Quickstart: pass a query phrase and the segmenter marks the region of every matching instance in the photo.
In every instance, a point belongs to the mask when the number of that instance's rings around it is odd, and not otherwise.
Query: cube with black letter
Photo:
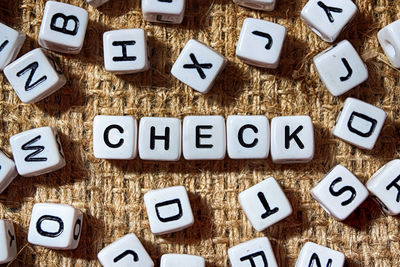
[[[345,220],[368,196],[368,191],[362,183],[347,169],[341,165],[337,165],[327,174],[325,176],[311,191],[312,197],[317,200],[323,209],[334,218],[340,221]]]
[[[278,267],[271,244],[267,237],[259,237],[261,238],[256,238],[237,245],[228,249],[228,253],[229,257],[232,267],[266,266],[271,267]]]
[[[345,262],[345,258],[344,254],[340,252],[320,245],[312,242],[307,242],[301,250],[296,263],[295,267],[314,266],[320,266],[339,267],[343,267]]]
[[[45,7],[42,21],[39,34],[38,41],[41,46],[47,49],[63,53],[78,54],[82,48],[85,36],[88,22],[88,13],[85,9],[72,5],[60,2],[52,1],[47,1]]]
[[[11,28],[4,24],[0,23],[0,70],[2,70],[10,63],[16,58],[26,38],[25,34],[19,32]]]
[[[0,220],[0,264],[4,264],[9,262],[11,261],[16,257],[17,253],[17,249],[16,238],[14,230],[14,227],[12,222],[8,220]]]
[[[165,23],[178,24],[182,22],[184,17],[186,0],[142,0],[142,6],[143,18],[148,21],[152,22]]]
[[[175,186],[166,188],[148,191],[144,196],[144,200],[152,233],[157,234],[164,234],[179,231],[191,226],[194,222],[194,219],[186,189],[182,186]]]
[[[386,118],[386,113],[381,109],[357,99],[348,97],[345,101],[342,109],[339,115],[334,128],[333,129],[333,135],[349,143],[364,149],[370,150],[374,147],[382,128]]]
[[[4,153],[0,151],[0,193],[1,193],[5,190],[18,174],[16,168],[14,161],[7,157]]]
[[[122,159],[126,160],[135,158],[137,153],[137,122],[135,118],[131,116],[119,116],[99,115],[94,118],[93,125],[93,145],[94,155],[96,158],[107,159]]]
[[[33,129],[14,135],[10,138],[10,143],[18,173],[22,176],[28,177],[41,175],[50,172],[55,171],[65,166],[65,158],[57,132],[52,127],[42,127]]]
[[[400,214],[400,159],[396,159],[391,161],[382,167],[370,178],[366,184],[367,189],[373,194],[373,198],[379,203],[383,211],[387,214],[392,215],[396,215]]]
[[[79,210],[71,206],[65,204],[43,203],[39,203],[34,205],[32,212],[28,235],[28,242],[32,244],[54,249],[67,250],[76,249],[79,243],[82,228],[83,218],[83,213]]]
[[[53,58],[43,49],[38,48],[29,52],[7,66],[4,70],[4,74],[23,103],[35,103],[52,94],[65,85],[66,80],[63,74]]]
[[[271,156],[274,163],[302,163],[312,161],[314,154],[314,137],[313,124],[311,118],[308,116],[283,116],[273,118],[271,122]]]

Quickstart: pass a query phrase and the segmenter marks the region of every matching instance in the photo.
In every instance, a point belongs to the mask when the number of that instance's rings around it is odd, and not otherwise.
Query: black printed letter
[[[211,144],[201,144],[200,139],[203,138],[210,138],[213,136],[210,134],[201,134],[201,129],[211,129],[214,127],[210,125],[198,125],[200,126],[196,126],[196,148],[211,148],[214,146]]]
[[[356,195],[356,191],[353,187],[349,186],[345,186],[339,190],[337,191],[336,191],[333,189],[336,184],[342,181],[342,179],[343,178],[339,177],[332,182],[329,188],[329,192],[334,196],[339,196],[343,194],[347,191],[351,192],[351,196],[346,200],[341,203],[342,206],[346,206],[352,202],[355,199]]]
[[[150,149],[153,150],[155,149],[155,140],[164,140],[164,148],[165,150],[169,150],[170,142],[170,129],[169,127],[165,127],[165,132],[164,136],[159,136],[155,135],[155,128],[153,125],[150,129]]]
[[[260,191],[257,195],[266,211],[265,213],[261,215],[261,218],[264,219],[278,212],[280,208],[276,207],[272,209],[271,209],[266,199],[264,194],[261,192]]]
[[[342,13],[344,11],[340,8],[327,6],[322,1],[318,1],[317,3],[325,12],[328,17],[329,20],[332,24],[334,21],[334,19],[331,13],[332,12],[338,13]]]
[[[243,126],[239,129],[238,136],[238,140],[241,145],[246,148],[251,148],[256,146],[258,142],[258,137],[257,139],[256,137],[252,143],[248,143],[244,142],[243,138],[243,134],[246,129],[250,129],[252,130],[256,133],[258,133],[258,130],[256,126],[249,124],[247,124]]]
[[[300,149],[304,149],[304,145],[297,135],[299,134],[299,133],[303,128],[304,127],[300,125],[291,135],[290,132],[290,126],[285,126],[285,148],[288,149],[290,148],[290,142],[293,138],[297,144],[298,145]]]
[[[347,75],[339,78],[343,82],[349,80],[352,75],[353,71],[348,62],[345,58],[343,58],[341,59],[347,71]]]
[[[308,267],[314,267],[314,262],[316,263],[316,267],[322,267],[320,260],[317,254],[315,253],[313,253],[310,260]],[[327,263],[326,267],[331,267],[332,263],[332,259],[329,259],[327,262]]]
[[[166,202],[157,203],[155,206],[156,212],[158,219],[162,222],[167,222],[174,221],[180,219],[183,215],[183,213],[181,203],[179,199],[172,199],[174,200],[164,201]],[[178,213],[175,215],[167,217],[161,217],[159,210],[160,207],[168,206],[170,205],[177,205],[178,209]]]
[[[264,267],[268,267],[268,264],[267,259],[264,252],[263,251],[259,251],[259,252],[254,253],[240,258],[240,261],[244,261],[249,260],[251,265],[251,267],[257,267],[255,262],[253,258],[255,258],[259,256],[261,256],[262,259],[264,264]]]
[[[398,191],[398,193],[396,199],[397,202],[400,202],[400,184],[397,183],[400,181],[400,174],[396,179],[391,182],[386,188],[388,190],[389,190],[393,187],[395,187]]]
[[[125,132],[124,131],[122,127],[118,125],[114,124],[109,126],[105,129],[103,136],[104,141],[106,145],[112,148],[117,148],[122,146],[124,142],[124,139],[121,138],[116,144],[112,144],[109,139],[109,132],[113,129],[117,129],[121,134]]]
[[[41,235],[52,238],[58,237],[63,232],[64,228],[64,224],[61,218],[54,216],[49,215],[45,215],[41,217],[40,217],[37,222],[36,225],[37,232]],[[55,232],[48,232],[44,230],[43,230],[41,226],[44,221],[54,221],[59,224],[59,229]]]
[[[39,135],[37,136],[26,143],[20,148],[23,150],[33,150],[35,151],[25,157],[25,161],[28,162],[40,162],[47,161],[47,158],[45,157],[34,157],[37,155],[41,153],[45,148],[44,146],[30,146],[35,143],[39,140],[41,139],[41,135]]]
[[[9,42],[10,41],[6,40],[0,45],[0,52],[6,47]]]
[[[135,56],[127,56],[127,48],[125,48],[129,45],[135,45],[136,43],[136,42],[132,40],[133,41],[115,41],[111,44],[114,46],[121,46],[122,48],[122,56],[120,57],[113,57],[113,61],[134,61],[138,58]]]
[[[349,131],[350,131],[362,137],[370,137],[373,133],[375,129],[378,121],[366,115],[354,111],[351,115],[347,124]],[[361,118],[362,119],[366,121],[371,123],[370,129],[366,132],[362,132],[354,128],[353,128],[352,124],[355,117]]]
[[[139,257],[138,257],[137,253],[132,250],[127,250],[125,251],[113,259],[114,264],[115,263],[122,259],[123,258],[129,255],[132,255],[133,256],[133,260],[134,262],[138,262],[139,261]]]
[[[33,89],[48,79],[46,75],[43,76],[32,84],[31,85],[32,79],[36,71],[39,66],[38,62],[35,61],[17,73],[17,77],[20,77],[30,70],[30,73],[27,80],[26,79],[25,87],[25,91],[29,91]]]
[[[56,31],[66,34],[74,36],[77,34],[79,27],[79,20],[76,16],[70,15],[72,16],[67,16],[61,13],[55,13],[51,19],[50,28],[50,29]],[[73,30],[68,29],[68,24],[71,19],[74,23],[74,27]],[[58,27],[57,25],[57,21],[58,19],[62,19],[63,21],[63,25],[62,27]]]

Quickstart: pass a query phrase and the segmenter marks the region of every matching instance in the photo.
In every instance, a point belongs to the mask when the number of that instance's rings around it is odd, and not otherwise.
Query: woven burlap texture
[[[0,77],[0,148],[11,155],[9,137],[25,130],[49,125],[58,128],[67,163],[66,167],[53,173],[31,178],[17,177],[5,192],[0,195],[0,218],[11,219],[15,223],[19,254],[10,266],[98,266],[97,253],[105,246],[127,233],[136,233],[157,265],[163,253],[186,253],[204,256],[208,266],[230,266],[226,250],[239,243],[261,236],[270,238],[279,266],[293,266],[302,247],[308,240],[344,252],[349,266],[400,266],[400,247],[399,218],[383,216],[373,200],[367,200],[346,222],[337,222],[324,211],[310,195],[310,191],[330,168],[341,163],[350,170],[364,183],[385,163],[397,157],[400,137],[398,71],[392,68],[378,43],[376,35],[380,28],[399,18],[400,2],[391,0],[356,0],[359,12],[354,20],[339,38],[350,40],[367,64],[370,76],[368,81],[343,96],[333,98],[319,79],[312,60],[315,55],[329,46],[311,31],[300,19],[300,12],[306,1],[279,0],[274,12],[255,11],[237,6],[230,0],[188,0],[184,22],[179,25],[152,24],[144,21],[139,0],[113,0],[96,10],[83,0],[72,0],[67,2],[88,9],[90,19],[83,49],[77,56],[53,53],[68,81],[65,87],[39,103],[23,105],[2,73]],[[270,159],[264,160],[181,161],[169,163],[148,162],[137,159],[126,161],[102,160],[94,158],[92,144],[92,124],[95,115],[110,115],[157,116],[182,118],[188,115],[224,115],[235,114],[276,116],[287,115],[311,115],[315,128],[316,155],[309,164],[286,165],[273,164]],[[78,248],[73,251],[56,251],[28,244],[26,239],[33,204],[42,202],[71,204],[85,213],[81,240]],[[279,23],[287,28],[287,37],[283,50],[278,70],[259,69],[245,64],[235,57],[235,50],[243,20],[248,17],[260,18]],[[333,137],[331,132],[342,104],[349,95],[383,108],[388,116],[375,148],[371,151],[360,150]],[[151,51],[151,69],[145,73],[116,76],[104,70],[102,42],[102,35],[105,31],[125,28],[143,28],[148,32]],[[182,184],[187,188],[196,221],[191,228],[170,235],[158,236],[151,234],[142,196],[149,190]],[[204,95],[197,93],[172,77],[170,70],[184,45],[191,37],[203,42],[226,56],[229,62],[210,92]],[[280,183],[291,203],[294,211],[291,216],[262,232],[255,232],[239,206],[237,194],[269,176],[274,176]],[[45,2],[41,0],[0,0],[0,21],[27,34],[27,38],[20,55],[38,47],[37,40]]]

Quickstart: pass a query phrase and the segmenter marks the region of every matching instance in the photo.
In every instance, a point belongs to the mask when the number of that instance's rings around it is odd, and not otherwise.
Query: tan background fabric
[[[68,1],[89,10],[90,20],[83,50],[79,55],[65,55],[53,53],[68,80],[67,85],[55,94],[38,103],[31,105],[22,104],[4,76],[0,74],[0,148],[10,154],[9,137],[24,130],[48,125],[58,127],[67,161],[66,167],[56,172],[33,178],[18,177],[0,197],[0,218],[7,218],[15,222],[19,254],[11,266],[98,266],[97,251],[127,233],[136,233],[156,263],[164,253],[187,253],[204,256],[208,266],[228,266],[227,248],[256,237],[267,236],[271,241],[280,266],[293,266],[304,242],[312,241],[344,252],[349,266],[400,266],[400,248],[399,217],[385,217],[373,201],[367,200],[346,222],[338,222],[328,216],[310,195],[310,191],[328,170],[339,163],[349,168],[362,182],[366,182],[373,173],[386,162],[399,156],[399,72],[391,67],[377,41],[376,34],[380,28],[399,18],[400,2],[392,0],[355,0],[360,11],[351,25],[340,37],[350,40],[368,65],[370,79],[342,97],[333,97],[322,84],[312,63],[313,56],[329,46],[312,32],[300,19],[299,13],[307,1],[279,0],[275,12],[259,12],[237,6],[230,0],[188,0],[184,22],[180,25],[165,25],[143,22],[139,0],[112,0],[97,10],[80,0]],[[99,114],[145,116],[169,116],[181,118],[188,115],[264,114],[271,118],[282,115],[311,115],[315,126],[316,155],[311,164],[277,165],[268,160],[184,161],[173,163],[147,162],[137,159],[129,161],[111,161],[94,159],[92,147],[92,123],[94,116]],[[26,240],[32,206],[40,202],[64,203],[72,205],[85,213],[81,243],[75,251],[55,251],[27,244]],[[278,70],[260,69],[243,64],[235,56],[235,49],[242,23],[246,17],[262,18],[285,25],[289,31]],[[333,137],[331,131],[342,103],[350,95],[381,107],[387,112],[388,118],[373,151],[362,151]],[[230,62],[209,94],[200,95],[171,76],[170,70],[181,49],[191,37],[206,43],[227,57]],[[148,32],[151,51],[151,70],[144,73],[118,76],[105,72],[103,64],[102,35],[106,30],[142,27]],[[148,190],[182,184],[188,189],[196,223],[187,230],[156,238],[150,231],[142,197]],[[238,193],[271,175],[278,179],[293,206],[294,212],[292,216],[260,233],[254,230],[240,208],[237,199]],[[0,0],[0,20],[28,35],[20,55],[38,47],[37,39],[45,2],[41,0]]]

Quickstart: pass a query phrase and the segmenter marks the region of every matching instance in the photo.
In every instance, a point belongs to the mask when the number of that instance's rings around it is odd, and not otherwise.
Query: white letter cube
[[[314,156],[314,137],[313,124],[311,118],[308,116],[284,116],[280,117],[276,117],[271,120],[271,156],[274,163],[303,163],[311,161]]]
[[[86,0],[86,2],[95,8],[96,8],[108,2],[110,0]]]
[[[238,4],[242,6],[254,9],[266,11],[270,11],[274,10],[276,4],[276,0],[233,0],[233,2]]]
[[[183,151],[183,155],[186,160],[220,160],[224,159],[226,152],[226,134],[225,119],[221,116],[186,116],[183,121],[183,135],[182,139]]]
[[[139,155],[141,159],[146,160],[173,161],[179,160],[181,153],[181,121],[176,118],[144,117],[140,119],[139,130],[139,136],[138,140],[139,144]]]
[[[135,158],[137,153],[137,122],[135,118],[131,116],[117,116],[99,115],[94,118],[93,125],[93,145],[94,155],[96,158],[109,159],[122,159],[127,160]]]
[[[0,151],[0,194],[5,190],[14,179],[17,175],[17,173],[14,161],[8,158],[4,153]]]
[[[227,151],[230,158],[235,159],[263,159],[268,157],[270,144],[270,128],[268,118],[265,116],[247,116],[229,115],[226,123],[227,141]]]
[[[11,28],[4,24],[0,23],[0,70],[2,70],[10,63],[16,58],[26,38],[25,34],[19,32]]]
[[[39,101],[52,94],[65,85],[66,79],[52,57],[51,57],[42,49],[38,48],[29,52],[7,66],[4,70],[4,74],[23,103],[34,103]]]
[[[400,20],[398,20],[388,25],[382,29],[378,32],[378,40],[384,51],[384,52],[393,66],[397,68],[400,68]]]
[[[311,29],[313,31],[325,41],[329,42],[333,42],[339,36],[343,29],[347,26],[357,13],[357,6],[350,0],[343,0],[339,1],[335,0],[310,0],[304,7],[301,12],[301,17],[304,21]]]
[[[85,9],[72,5],[60,2],[51,1],[47,1],[45,7],[42,21],[39,34],[38,41],[41,46],[47,49],[63,53],[77,54],[81,51],[85,37],[88,20],[88,13]]]
[[[82,228],[83,218],[83,213],[79,210],[71,206],[64,204],[44,203],[34,204],[32,212],[28,235],[28,242],[32,244],[54,249],[67,250],[71,250],[76,249],[79,243]]]
[[[138,267],[153,267],[154,263],[140,241],[135,234],[127,234],[104,248],[98,253],[98,258],[101,264],[105,267],[123,267],[127,266]]]
[[[368,79],[368,69],[350,42],[344,40],[339,43],[331,47],[314,57],[314,63],[320,78],[332,95],[337,96],[341,95],[360,84]]]
[[[225,66],[227,61],[222,55],[213,49],[198,41],[191,39],[187,43],[174,64],[171,70],[172,75],[185,84],[201,93],[206,93],[210,90],[219,74],[221,73]]]
[[[150,225],[151,232],[157,235],[175,232],[189,227],[194,223],[194,219],[186,189],[182,186],[175,186],[166,188],[148,191],[144,196],[144,200]]]
[[[337,119],[335,127],[333,129],[333,135],[349,143],[361,148],[371,150],[374,146],[380,133],[387,115],[382,109],[354,98],[349,97],[345,101],[342,109]]]
[[[278,67],[282,49],[286,35],[286,29],[284,26],[261,19],[246,18],[243,23],[236,49],[236,56],[243,61],[248,64],[266,68],[270,68],[274,69]]]
[[[311,191],[312,197],[317,200],[323,209],[334,218],[340,221],[345,220],[368,196],[368,191],[362,183],[347,169],[341,165],[337,165],[327,174],[325,176]]]
[[[146,31],[142,29],[123,29],[121,30],[116,30],[108,31],[103,34],[104,60],[106,70],[118,74],[124,74],[142,72],[148,70],[150,66]]]
[[[36,176],[55,171],[65,166],[65,160],[60,141],[56,132],[50,127],[42,127],[33,129],[11,136],[10,143],[18,173],[22,176],[30,177],[31,176]]]
[[[239,202],[243,210],[253,226],[257,231],[261,231],[289,216],[292,212],[292,208],[290,203],[278,183],[273,177],[269,177],[239,194]]]
[[[381,206],[383,211],[387,214],[392,215],[396,215],[400,214],[400,162],[399,158],[391,161],[378,170],[368,181],[366,185],[369,191],[373,194],[375,198]]]
[[[181,254],[165,254],[161,256],[160,267],[189,267],[187,266],[194,267],[205,267],[205,261],[203,257],[193,255]]]
[[[12,222],[8,220],[0,220],[0,264],[4,264],[9,262],[15,258],[17,254],[16,235],[15,237],[14,227]]]
[[[320,245],[312,242],[307,242],[301,250],[295,266],[295,267],[316,266],[340,267],[343,267],[345,262],[345,258],[344,254],[340,252]]]
[[[229,257],[232,267],[248,267],[259,266],[278,267],[271,245],[269,239],[266,237],[259,237],[251,240],[237,245],[228,249],[228,253]]]
[[[142,0],[142,6],[143,18],[148,21],[152,22],[167,23],[179,24],[183,21],[185,10],[185,4],[186,0]]]

